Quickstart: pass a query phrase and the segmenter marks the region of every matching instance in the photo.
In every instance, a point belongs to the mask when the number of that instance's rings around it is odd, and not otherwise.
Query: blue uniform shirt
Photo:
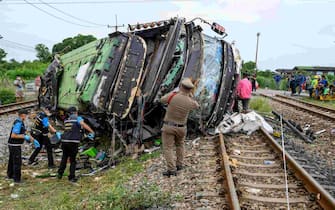
[[[15,123],[12,130],[12,133],[19,134],[20,134],[22,125],[22,121],[19,117],[18,119],[18,122]]]
[[[49,124],[48,117],[44,117],[42,120],[42,124],[44,128],[49,127]]]
[[[80,125],[81,121],[83,121],[83,118],[80,116],[78,116],[77,119],[78,124]]]
[[[77,116],[77,121],[78,125],[80,125],[81,121],[85,120],[80,116]],[[73,115],[70,116],[70,117],[71,118]]]

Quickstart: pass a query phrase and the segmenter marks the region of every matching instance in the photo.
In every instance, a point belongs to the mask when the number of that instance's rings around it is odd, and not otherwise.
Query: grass
[[[271,113],[272,109],[269,103],[268,99],[261,97],[255,96],[257,97],[252,97],[250,101],[250,108],[256,111],[256,112],[263,113]]]
[[[160,152],[155,152],[151,154],[144,155],[142,160],[136,160],[126,159],[119,164],[116,168],[91,177],[85,177],[80,179],[77,186],[68,182],[65,176],[61,181],[54,178],[42,179],[30,178],[25,174],[25,184],[13,187],[9,187],[9,183],[2,178],[0,188],[0,208],[3,209],[83,209],[113,209],[117,210],[130,209],[143,209],[148,207],[167,206],[171,200],[170,194],[163,192],[157,185],[149,184],[144,178],[138,186],[132,186],[129,181],[136,175],[144,171],[143,161],[159,156]],[[20,198],[13,199],[9,196],[12,194],[18,194]]]
[[[325,101],[317,100],[313,98],[305,97],[301,97],[301,100],[312,103],[318,105],[331,108],[335,109],[335,101]]]
[[[14,103],[16,100],[15,91],[12,89],[7,88],[3,87],[0,87],[0,97],[1,105],[12,103]]]

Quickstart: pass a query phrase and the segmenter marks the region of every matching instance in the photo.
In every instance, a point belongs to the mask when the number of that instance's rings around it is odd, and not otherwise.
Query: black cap
[[[72,113],[77,112],[77,108],[75,107],[70,107],[68,110],[69,113]]]
[[[18,111],[18,113],[19,115],[24,114],[28,114],[28,110],[24,109],[22,109]]]

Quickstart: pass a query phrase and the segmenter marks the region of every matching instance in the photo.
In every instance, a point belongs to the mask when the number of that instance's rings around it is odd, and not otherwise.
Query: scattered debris
[[[315,135],[318,135],[322,133],[326,132],[326,129],[322,129],[322,130],[315,132]]]
[[[274,131],[273,134],[274,137],[280,138],[281,137],[281,133],[278,131]]]
[[[305,125],[303,130],[306,131],[310,129],[311,125],[309,124],[307,124]]]
[[[278,113],[274,111],[271,112],[276,116],[276,117],[280,119],[281,118],[283,122],[284,123],[288,125],[292,130],[293,131],[301,137],[304,141],[308,143],[312,143],[312,140],[308,137],[304,135],[305,134],[301,132],[294,126],[297,124],[293,123],[293,124],[289,122],[290,121],[284,119],[281,114]]]
[[[265,160],[264,161],[264,165],[271,165],[275,163],[275,161]]]
[[[17,194],[11,194],[10,197],[14,199],[20,198],[19,197],[19,195]]]
[[[239,150],[233,150],[232,154],[233,153],[235,155],[240,155],[241,153],[241,151]]]
[[[238,160],[233,158],[230,160],[230,165],[236,168],[238,165]]]
[[[247,187],[246,189],[245,187],[245,191],[250,193],[257,194],[262,191],[259,189],[251,188]]]
[[[149,149],[144,149],[144,152],[147,153],[151,154],[151,153],[160,149],[160,147],[153,147]]]
[[[246,114],[240,113],[234,113],[231,115],[226,115],[223,120],[216,129],[214,133],[227,133],[232,132],[236,133],[241,131],[247,133],[247,135],[250,135],[255,131],[262,127],[269,133],[273,133],[273,128],[266,122],[262,116],[253,111],[250,112]]]

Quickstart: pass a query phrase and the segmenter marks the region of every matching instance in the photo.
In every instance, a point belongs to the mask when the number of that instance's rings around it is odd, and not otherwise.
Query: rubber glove
[[[30,142],[31,137],[28,135],[24,135],[24,140],[28,142]]]
[[[87,137],[92,140],[93,140],[95,136],[94,133],[89,133]]]
[[[57,139],[60,140],[61,140],[61,133],[60,132],[56,132]]]
[[[36,148],[40,148],[40,144],[35,138],[33,142],[34,144],[35,149]]]

